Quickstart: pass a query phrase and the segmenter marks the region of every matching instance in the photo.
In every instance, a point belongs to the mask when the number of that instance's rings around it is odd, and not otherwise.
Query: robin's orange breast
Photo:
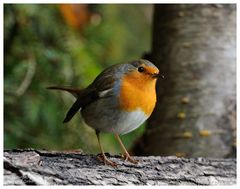
[[[155,106],[156,102],[156,94],[155,90],[156,80],[147,75],[143,75],[136,71],[137,72],[132,72],[123,76],[120,88],[120,106],[123,110],[131,112],[136,110],[139,109],[143,111],[147,116],[150,116]]]

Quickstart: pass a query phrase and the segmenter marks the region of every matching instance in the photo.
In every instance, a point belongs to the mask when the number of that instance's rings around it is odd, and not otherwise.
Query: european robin
[[[133,163],[137,163],[138,161],[131,157],[126,149],[119,136],[130,132],[137,128],[151,115],[156,103],[156,94],[155,87],[157,78],[163,77],[156,66],[147,60],[142,59],[123,64],[114,65],[106,69],[96,77],[96,78],[89,86],[84,89],[78,89],[74,88],[53,86],[47,89],[55,89],[69,92],[76,97],[76,101],[69,110],[63,122],[65,123],[71,120],[72,118],[79,110],[86,124],[95,129],[98,141],[101,151],[101,159],[104,163],[112,166],[116,166],[116,163],[108,159],[105,154],[99,136],[100,132],[109,132],[114,134],[124,153],[125,159]]]

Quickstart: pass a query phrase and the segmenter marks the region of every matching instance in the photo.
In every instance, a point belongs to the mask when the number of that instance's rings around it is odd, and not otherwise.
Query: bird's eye
[[[145,70],[144,67],[140,66],[138,69],[139,72],[143,72]]]

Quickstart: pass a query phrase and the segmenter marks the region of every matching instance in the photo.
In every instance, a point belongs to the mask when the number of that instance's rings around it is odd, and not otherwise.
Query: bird
[[[52,86],[47,88],[50,89],[66,91],[72,94],[76,99],[74,103],[68,111],[64,120],[63,123],[66,123],[70,121],[76,113],[80,112],[85,123],[95,130],[98,142],[101,152],[101,156],[99,159],[104,162],[105,165],[109,165],[114,167],[118,166],[115,162],[111,160],[105,155],[103,146],[100,139],[100,132],[105,132],[114,134],[124,154],[124,160],[132,163],[137,164],[138,160],[134,159],[127,151],[119,135],[124,135],[138,128],[143,122],[149,118],[154,109],[156,102],[156,82],[158,78],[164,78],[157,67],[152,63],[145,59],[138,59],[125,63],[112,65],[101,72],[93,81],[90,85],[83,89],[70,87]]]

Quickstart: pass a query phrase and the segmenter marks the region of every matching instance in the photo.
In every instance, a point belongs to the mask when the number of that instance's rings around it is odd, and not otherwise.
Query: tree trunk
[[[155,5],[153,28],[153,37],[151,59],[160,69],[165,76],[165,80],[158,81],[157,90],[158,100],[156,108],[148,123],[147,131],[137,143],[133,150],[135,154],[148,155],[174,155],[190,157],[196,157],[200,156],[209,157],[223,157],[235,155],[236,107],[236,5],[225,4],[225,5],[200,4],[188,5],[179,4],[177,5]]]
[[[171,157],[134,157],[140,161],[140,163],[136,165],[131,163],[122,161],[119,156],[109,157],[118,164],[117,168],[103,165],[103,163],[97,161],[96,157],[91,155],[84,155],[80,153],[66,152],[50,152],[30,149],[28,150],[12,150],[4,152],[4,185],[78,185],[127,185],[131,184],[140,185],[228,185],[236,184],[236,159],[209,159],[201,158],[191,159]]]

